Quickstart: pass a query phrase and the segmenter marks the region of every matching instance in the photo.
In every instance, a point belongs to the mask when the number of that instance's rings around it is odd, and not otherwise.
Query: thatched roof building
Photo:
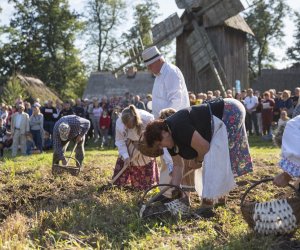
[[[21,85],[24,86],[26,94],[29,96],[30,101],[32,101],[37,98],[39,98],[41,103],[43,103],[48,100],[52,100],[55,101],[56,99],[60,99],[58,95],[53,91],[48,88],[40,79],[32,77],[24,76],[19,74],[16,76],[20,81]]]

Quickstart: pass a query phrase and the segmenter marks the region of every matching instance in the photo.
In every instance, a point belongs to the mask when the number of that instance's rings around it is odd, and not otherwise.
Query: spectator
[[[262,135],[263,126],[262,123],[262,99],[260,93],[260,91],[255,91],[255,94],[254,94],[258,99],[258,104],[256,108],[256,112],[258,128],[259,134]]]
[[[18,112],[17,112],[12,115],[11,131],[13,138],[12,151],[12,155],[14,158],[17,154],[18,148],[20,145],[22,154],[25,155],[26,153],[26,135],[29,131],[29,118],[28,114],[24,112],[25,108],[23,104],[19,104],[18,108]]]
[[[42,153],[43,148],[43,135],[44,131],[43,126],[44,128],[43,122],[44,124],[44,119],[43,114],[40,113],[40,110],[38,106],[34,106],[33,109],[33,113],[29,120],[30,130],[34,143],[38,150]]]
[[[100,135],[100,118],[102,114],[103,110],[97,98],[94,98],[93,101],[93,107],[92,111],[93,115],[92,118],[92,122],[94,130],[94,143],[98,142]]]
[[[282,110],[280,116],[279,120],[278,121],[278,128],[282,126],[285,126],[287,122],[290,118],[288,116],[286,111],[284,110]]]
[[[102,147],[107,146],[108,144],[108,132],[110,127],[111,119],[106,110],[103,110],[102,114],[100,118],[100,131],[102,139],[101,146]]]
[[[293,107],[295,108],[297,106],[300,94],[300,87],[296,87],[294,93],[295,91],[295,95],[292,97]]]
[[[28,102],[24,102],[25,110],[24,112],[28,114],[30,118],[31,114],[32,116],[32,111],[31,104]]]
[[[300,99],[299,97],[298,102],[293,111],[293,115],[292,116],[293,118],[299,115],[300,115]]]
[[[252,126],[252,122],[253,122],[255,130],[256,135],[259,135],[258,123],[257,122],[256,109],[259,103],[258,104],[258,99],[257,97],[253,95],[253,89],[249,88],[247,91],[247,96],[244,101],[244,103],[246,110],[246,129],[249,133],[249,135],[253,135]]]
[[[53,142],[51,138],[50,139],[50,135],[46,130],[44,133],[43,148],[43,150],[48,151],[46,150],[51,150],[53,147]]]
[[[5,137],[6,139],[7,132],[6,128],[3,123],[3,120],[0,116],[0,159],[4,158],[3,157],[3,150],[5,145],[4,141],[5,143]]]
[[[147,99],[146,104],[146,110],[151,113],[152,111],[152,95],[151,94],[147,94],[146,99]]]
[[[274,100],[270,98],[270,94],[267,90],[265,93],[264,91],[264,98],[262,101],[262,119],[263,135],[271,135],[271,126],[273,119],[273,109],[275,105],[275,101]]]
[[[1,107],[1,114],[0,118],[4,119],[3,120],[3,124],[6,125],[8,116],[8,112],[7,110],[8,108],[6,104],[3,104]]]
[[[289,117],[292,117],[293,109],[293,102],[291,98],[290,97],[290,91],[286,90],[285,89],[282,93],[282,97],[280,101],[279,102],[279,109],[280,111],[285,110],[286,110]]]
[[[85,111],[83,107],[83,104],[80,98],[77,98],[75,102],[75,106],[73,107],[73,111],[75,114],[75,115],[85,118]]]
[[[30,155],[34,152],[35,148],[35,146],[32,135],[30,132],[26,134],[26,155]]]
[[[63,107],[63,108],[60,113],[58,117],[58,120],[62,117],[64,116],[73,115],[75,114],[72,108],[70,107],[72,107],[70,101],[65,101]]]
[[[44,107],[41,108],[41,113],[43,114],[44,118],[44,130],[48,132],[51,136],[53,132],[54,123],[55,125],[57,111],[56,108],[53,107],[53,103],[52,100],[48,100]]]
[[[146,110],[145,105],[140,99],[140,96],[138,95],[136,95],[134,101],[134,106],[138,109]]]
[[[221,96],[221,91],[219,90],[215,90],[214,93],[215,98],[220,98]]]

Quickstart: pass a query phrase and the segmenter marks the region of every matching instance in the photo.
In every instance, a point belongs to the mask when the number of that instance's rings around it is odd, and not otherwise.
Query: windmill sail
[[[183,31],[183,25],[180,19],[177,14],[178,13],[174,13],[166,19],[153,27],[152,29],[153,43],[155,46],[160,47],[167,44],[182,33]]]

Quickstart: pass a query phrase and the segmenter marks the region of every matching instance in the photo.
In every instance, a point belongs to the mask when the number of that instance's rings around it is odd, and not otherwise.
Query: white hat
[[[145,65],[147,66],[153,63],[161,58],[162,56],[160,52],[156,46],[151,46],[153,47],[147,48],[147,49],[143,51],[142,56],[143,60]]]
[[[66,123],[61,123],[58,128],[60,137],[62,141],[67,141],[68,139],[68,138],[70,131],[70,126]]]

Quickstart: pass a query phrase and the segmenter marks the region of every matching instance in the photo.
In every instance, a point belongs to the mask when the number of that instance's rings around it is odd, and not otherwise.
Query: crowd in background
[[[52,149],[52,136],[53,128],[57,120],[64,116],[74,114],[89,119],[92,125],[87,135],[86,141],[89,142],[99,143],[100,147],[115,147],[114,142],[116,121],[123,109],[130,104],[134,104],[136,108],[146,110],[151,113],[151,104],[152,98],[151,94],[141,96],[137,95],[133,95],[127,92],[122,96],[114,96],[109,98],[105,96],[88,99],[67,100],[63,102],[59,100],[49,100],[42,104],[38,98],[31,103],[24,100],[20,97],[12,104],[1,103],[0,110],[0,157],[3,157],[3,148],[10,148],[12,152],[12,157],[16,156],[20,148],[23,155],[35,153],[40,153],[44,151]],[[251,89],[243,90],[239,93],[234,93],[230,88],[226,92],[226,97],[238,99],[244,104],[246,111],[246,130],[250,136],[254,134],[260,136],[264,139],[270,138],[272,131],[272,127],[284,125],[289,119],[300,114],[300,87],[296,87],[294,91],[288,90],[278,91],[271,89],[263,92],[255,91]],[[197,93],[189,92],[190,104],[195,105],[203,103],[205,101],[222,97],[221,91],[216,90],[203,93]]]

